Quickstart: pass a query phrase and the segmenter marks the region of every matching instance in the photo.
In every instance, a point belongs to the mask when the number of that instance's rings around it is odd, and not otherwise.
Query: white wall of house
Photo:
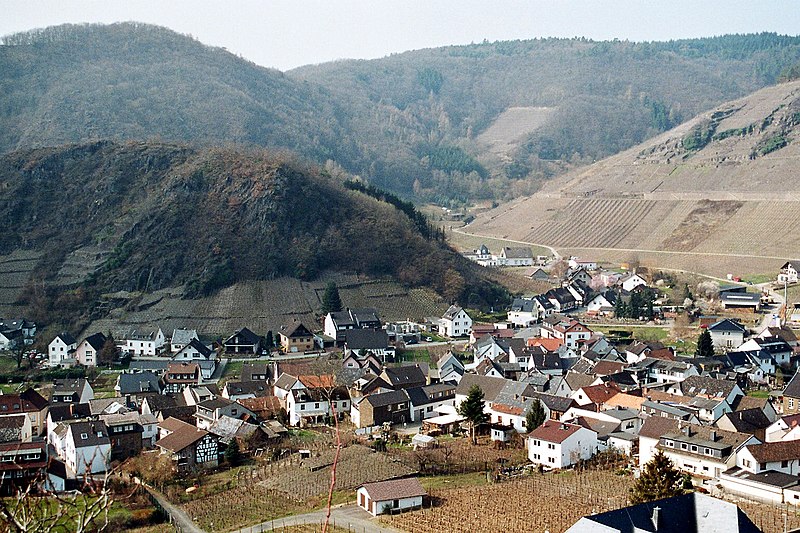
[[[411,422],[418,422],[424,419],[439,416],[438,409],[443,405],[455,406],[455,398],[453,397],[447,399],[433,402],[418,406],[411,404]]]
[[[451,337],[457,337],[469,335],[472,329],[472,320],[466,312],[462,309],[452,320],[443,318],[440,321],[440,326],[445,335]]]
[[[596,432],[584,428],[580,429],[560,443],[553,443],[528,437],[527,442],[529,460],[534,463],[553,468],[565,468],[572,465],[579,459],[589,459],[595,454],[598,448]]]
[[[357,501],[360,506],[374,516],[392,511],[396,511],[418,507],[422,506],[423,497],[419,496],[410,498],[403,498],[396,500],[391,500],[377,501],[369,499],[368,494],[365,488],[361,487],[357,492]]]
[[[89,367],[97,365],[98,354],[94,347],[85,340],[78,344],[75,353],[75,357],[76,363]]]
[[[788,458],[784,461],[777,461],[767,462],[763,464],[759,463],[753,456],[750,450],[743,446],[736,455],[736,466],[753,473],[758,473],[769,470],[777,471],[792,475],[800,475],[800,457],[796,458]]]
[[[783,503],[784,499],[784,492],[781,488],[745,479],[739,478],[722,473],[719,477],[719,482],[725,491],[731,493],[746,496],[749,498],[768,503],[777,504]]]
[[[60,365],[63,360],[72,358],[73,356],[70,351],[76,349],[76,344],[67,345],[60,337],[56,337],[48,346],[48,357],[50,366],[56,367]]]

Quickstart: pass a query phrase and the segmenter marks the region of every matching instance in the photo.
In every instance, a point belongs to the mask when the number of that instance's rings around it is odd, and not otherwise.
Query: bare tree
[[[43,470],[22,489],[18,490],[12,497],[0,499],[0,516],[6,525],[5,531],[17,533],[44,533],[60,528],[78,533],[90,531],[104,531],[109,523],[109,511],[114,501],[113,495],[108,482],[112,471],[108,471],[98,480],[87,473],[83,478],[83,486],[81,491],[67,494],[53,492],[46,473]]]

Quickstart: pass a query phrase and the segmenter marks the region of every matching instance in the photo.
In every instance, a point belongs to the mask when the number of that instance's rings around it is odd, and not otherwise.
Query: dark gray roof
[[[727,397],[737,385],[735,381],[721,380],[703,376],[690,376],[680,383],[680,388],[683,394],[687,396],[706,395],[714,397]]]
[[[81,422],[74,422],[69,424],[69,429],[72,434],[76,447],[96,446],[99,445],[110,444],[107,427],[105,423],[101,421],[85,421]]]
[[[253,381],[252,375],[266,375],[268,379],[271,373],[270,365],[267,363],[245,363],[242,368],[241,375],[241,381]]]
[[[236,382],[230,381],[225,384],[225,388],[230,396],[252,394],[257,397],[272,395],[272,388],[264,381],[238,381]]]
[[[484,394],[484,400],[490,402],[494,401],[497,396],[502,390],[508,380],[503,378],[486,376],[481,376],[474,374],[464,374],[456,389],[456,394],[459,395],[467,396],[473,385],[478,385]]]
[[[563,397],[545,393],[533,392],[529,392],[530,396],[535,399],[537,398],[552,411],[564,413],[573,405],[573,399],[569,397]]]
[[[389,345],[388,333],[382,329],[378,330],[370,329],[352,329],[344,331],[345,342],[348,348],[355,350],[386,349]]]
[[[100,351],[103,347],[106,341],[106,336],[102,333],[95,333],[84,340],[96,350],[96,351]]]
[[[636,505],[585,517],[567,531],[571,533],[577,533],[581,531],[598,531],[597,527],[592,527],[592,522],[606,526],[608,530],[623,533],[687,533],[709,531],[723,531],[727,533],[760,533],[760,529],[734,504],[700,493],[692,492],[684,495]],[[657,527],[654,523],[653,517],[655,508],[659,508]]]
[[[260,337],[246,327],[244,327],[238,330],[224,341],[223,344],[228,345],[234,345],[234,340],[238,335],[238,341],[237,345],[256,345],[260,343]]]
[[[786,386],[783,392],[784,396],[787,396],[795,398],[800,398],[800,377],[797,377],[800,375],[800,371],[797,371]]]
[[[160,392],[159,380],[159,376],[153,372],[147,371],[148,372],[130,373],[123,373],[118,376],[119,395],[136,394],[143,392]]]
[[[522,298],[515,298],[511,305],[510,310],[514,312],[532,312],[534,308],[535,304],[534,299]]]
[[[62,332],[56,336],[59,338],[68,346],[76,343],[75,339],[70,333],[66,332]]]
[[[773,470],[763,471],[757,474],[735,467],[724,472],[725,475],[736,478],[764,484],[780,488],[789,488],[797,486],[800,482],[800,477]]]
[[[54,386],[53,390],[54,394],[63,394],[76,393],[80,395],[86,383],[86,380],[82,378],[76,379],[58,379],[54,380]]]
[[[399,390],[393,391],[369,395],[364,398],[364,400],[370,403],[374,407],[381,407],[404,402],[409,400],[409,396],[405,390]]]
[[[411,401],[414,406],[418,406],[440,401],[449,398],[453,398],[455,394],[455,386],[448,383],[440,383],[419,387],[407,388],[406,392]]]
[[[452,305],[451,305],[444,314],[442,318],[449,319],[453,319],[459,312],[463,310],[460,306]]]
[[[383,373],[389,381],[392,386],[401,386],[406,384],[423,383],[427,381],[426,373],[419,366],[413,365],[408,366],[394,367],[388,367],[384,369]]]
[[[719,419],[727,419],[737,432],[753,434],[757,430],[766,428],[772,423],[762,409],[758,408],[752,408],[723,414]],[[719,420],[715,423],[719,424]]]
[[[716,322],[708,327],[708,331],[721,331],[744,332],[745,328],[739,323],[729,319],[725,318]]]

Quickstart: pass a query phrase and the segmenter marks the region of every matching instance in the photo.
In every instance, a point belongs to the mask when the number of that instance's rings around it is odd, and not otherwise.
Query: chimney
[[[683,430],[684,435],[688,437],[692,436],[691,435],[691,428],[687,426]]]
[[[660,507],[657,506],[653,508],[652,516],[651,518],[654,528],[655,531],[658,531],[659,523],[659,519]]]
[[[710,440],[713,442],[715,442],[717,437],[716,430],[713,430],[713,428],[710,432]]]

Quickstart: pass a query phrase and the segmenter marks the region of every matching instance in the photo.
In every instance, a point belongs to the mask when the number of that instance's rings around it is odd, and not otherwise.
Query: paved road
[[[183,533],[206,533],[203,529],[199,528],[183,510],[174,505],[161,493],[148,485],[141,484],[158,502],[171,518],[171,520],[179,529]]]
[[[382,524],[365,511],[354,504],[343,505],[332,509],[330,525],[351,530],[358,533],[401,533],[401,531]],[[305,524],[314,524],[321,525],[325,518],[325,512],[322,510],[313,512],[291,516],[266,522],[242,529],[235,533],[259,533],[266,531],[278,530],[283,527]]]

